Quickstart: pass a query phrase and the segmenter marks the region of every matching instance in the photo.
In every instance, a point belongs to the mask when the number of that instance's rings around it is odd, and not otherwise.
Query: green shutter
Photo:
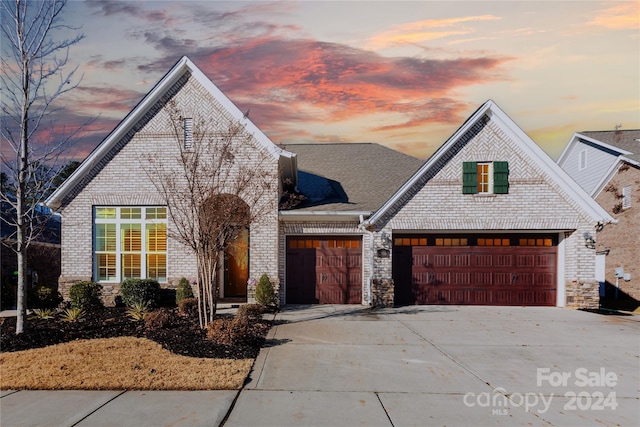
[[[462,194],[477,194],[477,162],[463,162],[463,185]]]
[[[494,176],[494,194],[508,194],[509,186],[508,175],[509,177],[509,171],[508,162],[501,161],[493,162]]]

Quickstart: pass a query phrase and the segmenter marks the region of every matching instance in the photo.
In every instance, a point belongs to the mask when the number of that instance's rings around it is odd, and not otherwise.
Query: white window
[[[623,209],[627,209],[631,207],[631,186],[624,186],[622,190],[622,207]]]
[[[184,121],[183,125],[184,131],[184,149],[191,149],[193,146],[193,119],[191,118],[185,118]]]
[[[477,194],[485,194],[492,193],[493,189],[493,170],[492,163],[486,162],[479,162],[477,165]]]
[[[579,170],[582,170],[586,168],[587,166],[587,150],[583,150],[580,152],[579,159]]]
[[[154,279],[160,282],[167,282],[167,245],[166,232],[167,224],[165,207],[94,207],[94,280],[98,282],[120,282],[128,278],[145,278]]]

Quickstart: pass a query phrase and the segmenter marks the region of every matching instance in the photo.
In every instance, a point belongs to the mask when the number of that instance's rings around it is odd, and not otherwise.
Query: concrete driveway
[[[4,426],[37,425],[114,426],[355,426],[478,426],[482,425],[573,426],[640,426],[640,316],[609,316],[557,308],[423,306],[373,310],[357,306],[291,306],[280,312],[243,391],[162,392],[80,391],[3,391],[0,400],[0,424]]]
[[[607,425],[640,426],[640,324],[637,317],[608,316],[556,308],[422,306],[380,310],[372,310],[351,306],[288,307],[280,314],[269,338],[269,345],[260,354],[249,383],[241,393],[225,426],[337,426],[415,426],[544,425],[567,426]]]

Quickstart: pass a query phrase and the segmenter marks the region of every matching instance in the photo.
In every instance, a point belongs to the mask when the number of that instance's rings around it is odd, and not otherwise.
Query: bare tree
[[[274,169],[272,154],[258,144],[241,121],[230,121],[224,124],[214,123],[204,118],[193,117],[185,121],[184,115],[171,100],[165,107],[169,113],[173,139],[177,145],[180,154],[174,158],[163,158],[153,155],[145,157],[141,164],[159,192],[166,205],[172,226],[168,228],[168,236],[190,249],[197,261],[197,289],[199,304],[199,319],[201,328],[213,320],[216,312],[220,280],[218,274],[221,260],[228,245],[245,229],[259,222],[265,215],[277,208],[278,182],[277,161]]]
[[[76,87],[75,74],[77,67],[67,71],[69,48],[79,42],[84,36],[80,34],[64,38],[66,33],[78,30],[63,24],[62,13],[67,0],[30,1],[26,0],[3,0],[0,6],[2,17],[2,117],[1,130],[3,146],[1,155],[2,165],[8,172],[9,185],[16,189],[14,197],[3,193],[2,200],[11,205],[16,212],[10,226],[15,228],[15,239],[11,239],[11,248],[16,252],[18,261],[18,285],[17,306],[18,312],[16,333],[21,333],[25,328],[27,252],[30,245],[38,236],[40,228],[33,225],[42,214],[40,207],[49,191],[57,173],[57,163],[64,149],[78,130],[65,135],[55,131],[53,117],[56,112],[52,105],[59,97]],[[60,34],[64,37],[58,40],[54,37]]]

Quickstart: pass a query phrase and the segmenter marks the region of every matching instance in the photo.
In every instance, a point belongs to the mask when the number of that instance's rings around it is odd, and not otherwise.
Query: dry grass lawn
[[[254,359],[231,360],[221,359],[193,358],[174,354],[162,348],[161,345],[147,339],[130,337],[82,340],[36,349],[0,354],[0,389],[79,390],[204,390],[240,389],[250,370]]]

